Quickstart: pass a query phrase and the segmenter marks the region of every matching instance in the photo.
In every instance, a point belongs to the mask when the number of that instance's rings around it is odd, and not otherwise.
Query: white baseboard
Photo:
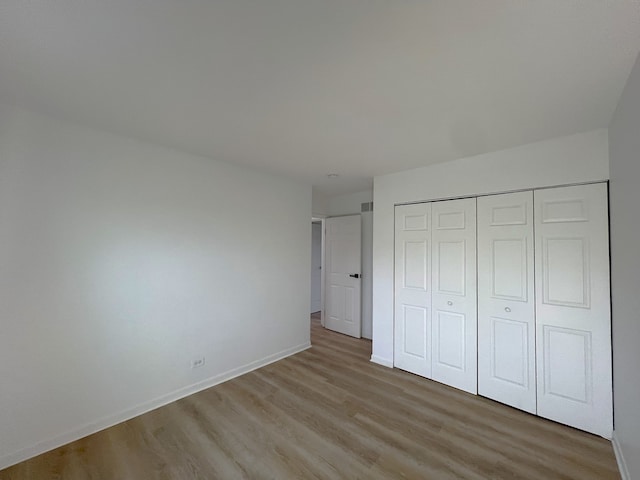
[[[303,344],[284,350],[247,364],[174,391],[128,409],[121,411],[86,424],[50,439],[39,442],[34,445],[0,457],[0,470],[4,469],[28,459],[82,438],[158,408],[198,392],[214,386],[292,355],[308,349],[312,345],[308,342]]]
[[[370,361],[377,364],[390,368],[393,368],[393,360],[386,359],[375,355],[372,355]]]
[[[612,436],[612,444],[622,480],[631,480],[631,478],[623,454],[621,447],[617,438],[615,429]]]

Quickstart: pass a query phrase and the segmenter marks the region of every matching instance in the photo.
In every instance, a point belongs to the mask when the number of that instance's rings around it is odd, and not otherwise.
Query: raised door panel
[[[591,332],[547,326],[543,326],[543,340],[544,358],[542,359],[544,376],[543,381],[545,395],[580,403],[587,404],[592,400],[593,392],[593,385],[591,371],[591,366],[593,361]]]
[[[477,393],[477,326],[476,303],[476,198],[458,200],[435,202],[432,207],[432,256],[433,260],[432,281],[433,288],[432,301],[432,379],[472,393]]]
[[[536,413],[535,346],[535,325],[533,227],[533,192],[523,192],[482,197],[478,199],[478,390],[479,394],[532,413]]]
[[[431,377],[431,250],[431,203],[397,206],[395,212],[395,270],[394,274],[395,292],[394,319],[394,366],[428,378]]]
[[[529,254],[532,247],[531,242],[527,235],[523,236],[512,235],[504,237],[491,239],[489,254],[492,261],[489,267],[491,271],[491,296],[496,299],[500,299],[508,301],[529,302],[528,289],[531,283],[528,275],[533,271],[528,264]]]
[[[466,350],[464,344],[465,337],[466,315],[459,313],[450,312],[438,310],[437,315],[436,335],[434,337],[438,347],[434,349],[437,353],[437,361],[438,366],[444,366],[461,372],[465,371]]]
[[[344,315],[345,302],[344,293],[344,288],[339,285],[330,285],[327,294],[327,300],[326,322],[339,322]]]
[[[464,296],[466,292],[466,257],[467,239],[455,240],[438,239],[437,246],[438,251],[436,255],[437,261],[436,282],[436,293],[440,294],[451,295]]]
[[[402,262],[403,262],[401,273],[401,282],[402,288],[414,290],[423,293],[428,291],[429,273],[427,270],[428,264],[429,254],[428,250],[430,242],[426,239],[415,240],[401,240],[401,246],[400,244]]]
[[[544,237],[542,244],[543,292],[542,300],[544,304],[561,306],[589,308],[590,296],[589,238],[583,236],[569,237],[557,236],[553,237]]]
[[[489,347],[491,354],[490,362],[491,366],[490,372],[492,379],[499,380],[526,390],[531,383],[528,372],[530,362],[528,357],[529,345],[528,322],[496,317],[490,317],[491,327],[491,341]]]
[[[406,355],[412,356],[416,361],[426,361],[428,352],[427,345],[428,334],[427,332],[429,316],[426,308],[421,306],[403,305],[399,320],[402,324],[400,340],[401,340],[401,352]]]
[[[610,307],[608,222],[607,190],[605,183],[539,190],[535,192],[536,227],[536,290],[537,303],[536,326],[538,415],[609,438],[612,432],[611,316]]]

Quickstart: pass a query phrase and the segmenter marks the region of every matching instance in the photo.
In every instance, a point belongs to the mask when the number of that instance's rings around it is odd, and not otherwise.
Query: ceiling
[[[370,189],[373,176],[607,126],[640,46],[640,0],[101,0],[1,0],[0,5],[0,100],[99,128],[219,160],[249,165],[312,183],[317,191],[328,195]],[[327,173],[339,173],[338,179],[328,179]]]

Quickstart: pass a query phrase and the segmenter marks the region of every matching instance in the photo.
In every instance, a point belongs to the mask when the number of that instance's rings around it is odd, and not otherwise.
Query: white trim
[[[77,440],[158,408],[198,392],[204,390],[305,350],[312,346],[308,342],[297,346],[292,347],[214,376],[191,385],[179,389],[133,407],[99,419],[52,438],[39,442],[34,445],[0,457],[0,470],[1,470],[48,451]]]
[[[622,449],[617,437],[615,429],[612,436],[612,443],[614,452],[619,469],[622,480],[631,480],[631,476],[630,476],[626,462],[624,458]]]
[[[478,198],[488,196],[500,195],[512,193],[519,193],[534,190],[553,189],[574,186],[579,186],[604,183],[608,185],[610,181],[609,179],[601,179],[575,183],[556,184],[540,187],[523,188],[519,189],[493,192],[494,193],[470,194],[456,196],[435,198],[426,200],[420,200],[405,202],[395,203],[394,206],[410,205],[415,204],[436,202],[472,198]]]
[[[390,368],[393,368],[393,361],[388,359],[383,358],[375,355],[372,355],[370,361],[377,364]]]
[[[321,317],[321,324],[323,328],[325,325],[325,249],[326,225],[325,218],[321,218],[321,303],[320,307]]]

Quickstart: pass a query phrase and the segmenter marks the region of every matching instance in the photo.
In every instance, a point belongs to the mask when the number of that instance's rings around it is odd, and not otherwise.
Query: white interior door
[[[361,337],[361,221],[360,214],[326,219],[325,256],[325,264],[326,268],[325,277],[326,284],[325,295],[325,327],[338,332],[359,338]]]
[[[477,201],[478,243],[478,394],[532,413],[536,414],[534,264],[533,191],[480,197]]]
[[[477,393],[477,321],[476,242],[476,198],[436,202],[432,204],[432,282],[433,287],[432,302],[432,379],[472,393]]]
[[[431,260],[431,203],[422,203],[411,205],[395,206],[395,263],[394,366],[431,379]]]
[[[607,190],[604,184],[535,190],[536,294],[537,398],[538,415],[609,438],[612,434],[612,387],[609,258]]]

